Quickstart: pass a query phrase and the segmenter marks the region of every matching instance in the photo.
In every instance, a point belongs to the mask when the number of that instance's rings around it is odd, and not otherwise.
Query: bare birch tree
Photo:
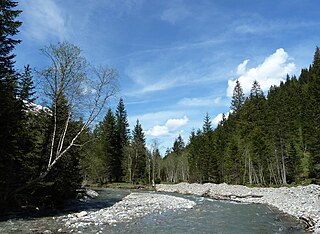
[[[40,71],[39,74],[45,83],[43,86],[44,92],[47,98],[53,120],[53,124],[48,161],[45,168],[42,172],[39,178],[42,179],[49,173],[52,168],[72,147],[79,146],[77,140],[93,122],[104,108],[111,97],[115,95],[117,88],[116,82],[117,78],[117,74],[115,70],[109,68],[101,67],[96,68],[89,65],[84,57],[82,57],[80,48],[67,42],[63,42],[56,45],[52,45],[45,47],[42,51],[46,57],[50,59],[50,65],[46,68]],[[60,131],[58,131],[57,121],[58,103],[61,98],[65,99],[67,103],[68,109],[67,117]],[[79,130],[71,136],[71,140],[66,141],[66,137],[69,132],[70,121],[77,119],[81,119],[82,124]]]

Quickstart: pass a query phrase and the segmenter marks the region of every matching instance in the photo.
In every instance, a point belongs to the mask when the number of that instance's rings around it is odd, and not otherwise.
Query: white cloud
[[[246,60],[238,66],[237,70],[237,74],[239,75],[238,79],[245,93],[248,94],[251,88],[254,81],[257,80],[264,91],[267,91],[271,85],[279,85],[280,81],[284,81],[287,74],[292,75],[296,69],[295,64],[289,61],[289,57],[287,53],[282,48],[278,48],[276,52],[266,58],[263,63],[254,68],[247,69],[247,64],[250,60]],[[228,80],[227,96],[231,97],[236,81],[237,80]]]
[[[24,23],[22,29],[25,35],[37,40],[46,40],[48,36],[53,36],[61,39],[65,39],[67,32],[64,18],[61,10],[57,5],[55,1],[51,0],[33,0],[31,1],[22,1],[21,5],[23,9],[23,13],[22,15]]]
[[[150,129],[147,131],[146,130],[146,135],[157,137],[162,136],[168,136],[170,135],[169,132],[168,128],[165,126],[155,125],[157,126],[154,126]]]
[[[215,126],[217,126],[222,119],[223,115],[223,113],[219,113],[212,121],[212,125]],[[230,113],[226,113],[225,116],[227,118],[229,114]]]
[[[245,74],[246,70],[246,67],[249,61],[250,60],[244,60],[244,62],[238,65],[237,69],[237,73],[238,75],[242,75]]]
[[[183,118],[179,119],[168,119],[165,124],[166,125],[156,125],[151,128],[147,131],[146,130],[146,135],[155,137],[164,136],[176,136],[177,134],[172,131],[174,131],[178,129],[187,124],[189,120],[186,115]]]
[[[208,98],[184,98],[178,102],[179,105],[188,106],[198,107],[201,106],[208,106],[212,105],[213,102],[214,101]]]
[[[218,124],[222,119],[223,114],[221,113],[219,113],[212,121],[212,125],[218,125]]]
[[[181,119],[168,119],[165,125],[168,129],[172,131],[173,130],[175,130],[187,124],[189,120],[188,120],[187,116],[185,116]]]
[[[182,112],[176,111],[162,111],[158,112],[154,112],[146,113],[141,115],[129,116],[129,121],[130,125],[134,125],[137,119],[142,123],[144,127],[148,128],[154,125],[160,125],[160,123],[164,120],[162,119],[167,119],[174,118],[174,116],[178,116],[183,114]]]

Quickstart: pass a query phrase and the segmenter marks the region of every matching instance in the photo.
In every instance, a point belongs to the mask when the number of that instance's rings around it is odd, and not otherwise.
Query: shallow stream
[[[38,215],[24,215],[19,217],[13,216],[4,218],[0,223],[0,233],[57,233],[128,233],[132,234],[137,233],[219,233],[278,233],[307,233],[303,229],[303,225],[299,224],[295,219],[289,216],[282,214],[275,209],[265,205],[236,203],[221,201],[217,201],[207,198],[190,195],[169,194],[190,199],[196,202],[196,206],[192,209],[188,210],[169,211],[151,215],[125,223],[119,223],[111,225],[97,226],[93,225],[88,228],[84,229],[73,230],[67,229],[62,221],[61,216],[72,212],[87,211],[95,210],[111,206],[131,192],[128,190],[102,189],[98,191],[101,196],[88,202],[71,202],[62,209],[51,212],[39,212]]]

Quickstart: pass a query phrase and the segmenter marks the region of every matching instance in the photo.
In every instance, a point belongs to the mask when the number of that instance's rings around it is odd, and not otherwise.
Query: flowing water
[[[207,198],[190,195],[186,195],[170,194],[190,199],[196,202],[196,206],[192,209],[188,210],[169,211],[158,214],[154,214],[125,223],[118,223],[111,226],[107,225],[102,227],[93,225],[86,229],[81,230],[72,230],[75,233],[128,233],[132,234],[137,233],[206,233],[262,233],[307,233],[303,229],[303,225],[299,224],[295,219],[289,216],[282,214],[276,210],[265,205],[251,204],[245,204],[221,201],[217,201]],[[122,190],[105,189],[99,190],[100,196],[86,203],[76,202],[71,203],[62,209],[51,212],[40,213],[36,216],[26,215],[22,217],[8,217],[0,222],[0,233],[47,233],[68,232],[72,231],[65,228],[64,224],[59,217],[63,214],[74,212],[95,210],[111,206],[116,202],[121,200],[125,196],[131,192],[128,190]]]

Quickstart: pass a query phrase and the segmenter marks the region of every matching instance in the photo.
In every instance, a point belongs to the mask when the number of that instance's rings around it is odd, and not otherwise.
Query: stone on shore
[[[113,225],[120,222],[127,222],[131,220],[145,216],[152,213],[160,213],[170,210],[189,209],[196,205],[195,202],[187,199],[174,196],[160,194],[150,193],[132,193],[127,196],[121,201],[117,203],[110,207],[96,211],[90,211],[88,212],[84,211],[74,214],[70,214],[66,216],[62,219],[68,229],[73,229],[84,228],[93,225],[97,226],[109,224],[109,225]]]

